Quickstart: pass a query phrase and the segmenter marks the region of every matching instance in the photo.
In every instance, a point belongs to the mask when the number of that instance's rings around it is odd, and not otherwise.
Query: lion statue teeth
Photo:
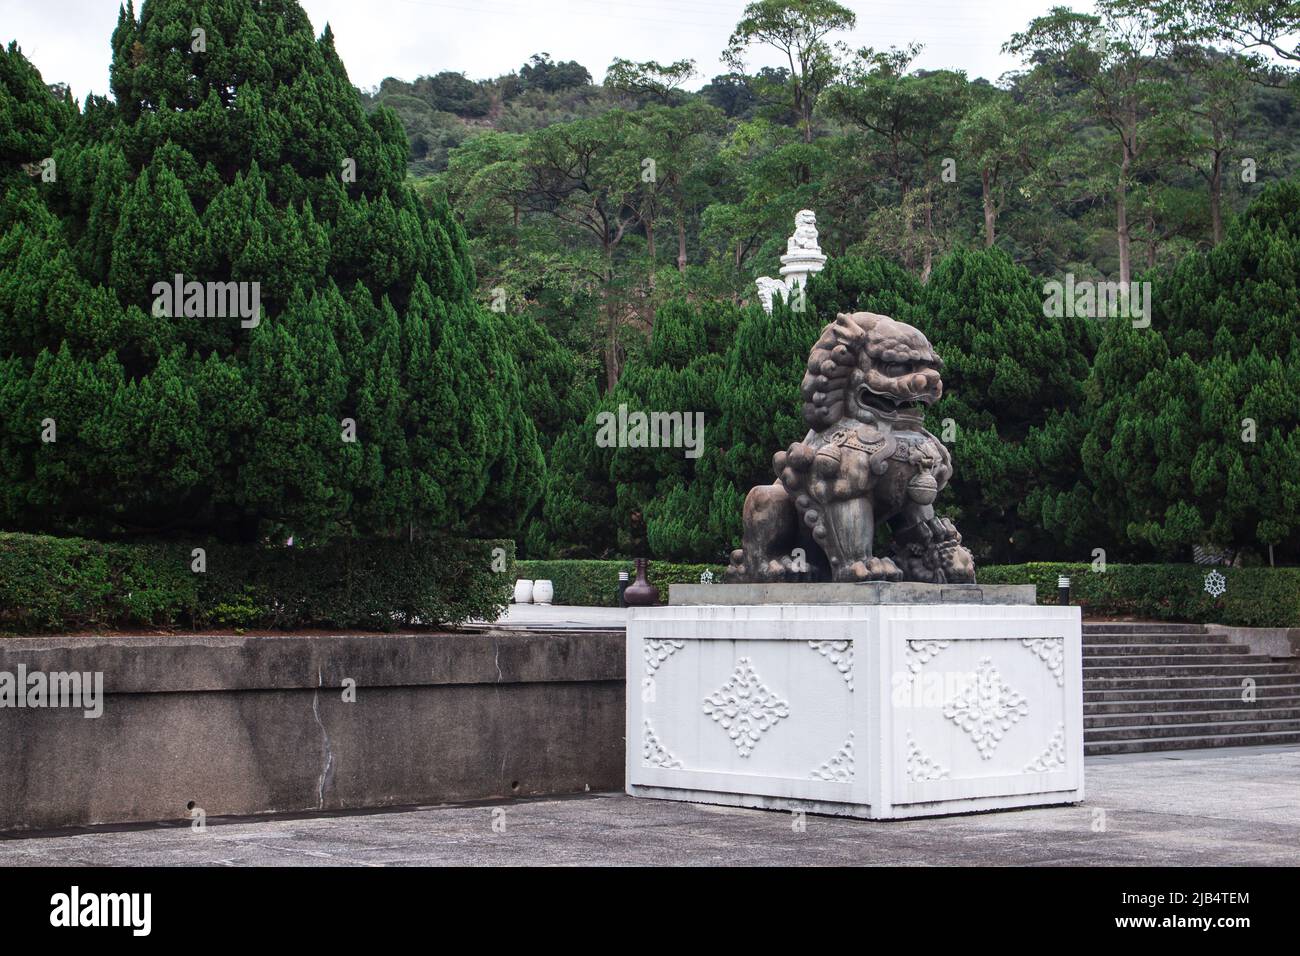
[[[974,561],[951,520],[936,516],[932,504],[952,474],[952,458],[946,447],[923,427],[925,409],[942,397],[941,360],[920,330],[888,317],[867,312],[841,314],[825,328],[811,351],[801,388],[808,435],[773,457],[776,482],[752,488],[744,503],[742,547],[732,552],[727,582],[770,582],[806,579],[850,582],[903,580],[933,583],[974,583]],[[877,523],[888,522],[893,533],[893,556],[873,554]]]

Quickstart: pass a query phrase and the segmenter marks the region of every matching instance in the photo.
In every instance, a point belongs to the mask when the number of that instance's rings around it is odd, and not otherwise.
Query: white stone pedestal
[[[628,622],[627,792],[636,796],[884,819],[1079,802],[1083,799],[1081,629],[1079,608],[986,604],[884,604],[707,604],[631,609]]]
[[[801,288],[805,286],[808,276],[821,271],[824,267],[828,257],[820,253],[799,252],[787,254],[781,256],[782,267],[779,271],[788,289],[792,292],[796,286]]]

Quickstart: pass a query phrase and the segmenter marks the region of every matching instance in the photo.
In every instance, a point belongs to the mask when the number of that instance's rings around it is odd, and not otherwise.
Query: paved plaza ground
[[[206,832],[195,832],[188,823],[0,839],[0,866],[39,865],[801,865],[1300,865],[1300,748],[1271,747],[1088,758],[1086,801],[1082,806],[1022,810],[906,821],[874,822],[807,816],[801,832],[792,814],[635,799],[622,794],[600,794],[315,817],[209,820]]]

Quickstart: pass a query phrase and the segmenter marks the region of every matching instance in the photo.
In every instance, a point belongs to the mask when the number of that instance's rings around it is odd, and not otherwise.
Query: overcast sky
[[[300,0],[319,34],[328,21],[333,27],[338,49],[356,86],[371,87],[389,75],[408,80],[445,70],[463,72],[473,79],[493,77],[518,68],[532,53],[546,51],[557,59],[580,61],[599,83],[615,55],[636,61],[694,59],[701,74],[692,87],[725,70],[718,57],[744,7],[746,0]],[[1091,12],[1091,0],[910,0],[840,0],[857,13],[857,30],[844,38],[854,47],[869,45],[880,48],[918,41],[926,48],[917,66],[954,68],[992,80],[1019,64],[999,52],[1003,41],[1056,3]],[[110,37],[117,19],[118,0],[0,0],[0,41],[16,40],[48,82],[68,82],[79,100],[88,92],[107,93]],[[754,53],[748,66],[779,65],[775,56]]]

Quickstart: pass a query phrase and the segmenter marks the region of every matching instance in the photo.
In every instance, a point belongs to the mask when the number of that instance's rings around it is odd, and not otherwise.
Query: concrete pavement
[[[0,866],[53,865],[279,865],[286,866],[481,865],[1176,865],[1300,865],[1300,748],[1274,747],[1100,757],[1087,760],[1087,800],[1083,805],[891,822],[870,822],[810,816],[800,821],[788,813],[691,805],[606,794],[297,818],[210,820],[205,832],[195,832],[186,820],[162,826],[0,839]]]

